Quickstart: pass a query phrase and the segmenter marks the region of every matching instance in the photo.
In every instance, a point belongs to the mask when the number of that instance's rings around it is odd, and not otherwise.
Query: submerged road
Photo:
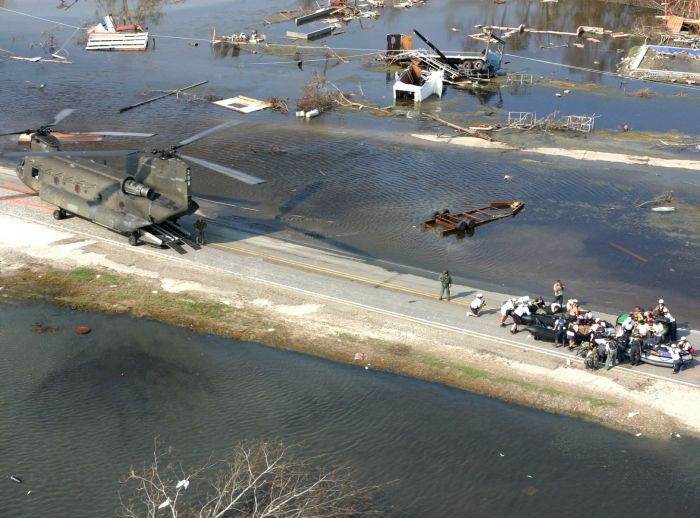
[[[532,351],[540,354],[578,362],[583,361],[564,348],[557,348],[551,343],[534,341],[528,332],[522,331],[515,335],[498,326],[499,308],[503,300],[518,294],[497,293],[457,284],[452,289],[453,301],[438,301],[439,288],[438,273],[353,255],[327,248],[311,246],[290,240],[288,234],[282,232],[263,235],[238,224],[210,221],[206,236],[208,243],[202,250],[182,255],[167,249],[163,250],[144,245],[132,249],[124,237],[79,218],[55,222],[51,215],[53,208],[27,193],[27,189],[16,178],[12,170],[0,167],[0,214],[17,217],[103,241],[108,241],[135,253],[156,254],[177,263],[182,261],[237,274],[260,283],[293,289],[321,302],[332,301],[346,305],[349,311],[358,308],[446,331],[476,337],[484,341]],[[673,376],[671,369],[646,365],[635,367],[624,365],[615,368],[634,376],[664,379],[691,386],[700,386],[700,369],[696,360],[693,367]],[[479,318],[466,318],[466,310],[477,291],[483,292],[488,306]],[[698,346],[698,334],[690,331],[690,341]],[[616,316],[598,313],[601,317],[613,322]],[[679,329],[680,334],[689,334],[687,329]],[[191,221],[182,221],[186,225],[191,225]]]

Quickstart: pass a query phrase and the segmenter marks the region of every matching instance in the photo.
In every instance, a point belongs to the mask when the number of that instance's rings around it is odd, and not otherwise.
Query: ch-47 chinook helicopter
[[[189,233],[176,224],[179,217],[193,214],[200,207],[191,197],[191,170],[187,162],[202,166],[253,186],[264,181],[248,174],[214,163],[179,153],[179,149],[215,132],[240,124],[241,120],[232,120],[199,133],[165,149],[155,149],[149,152],[134,150],[99,151],[60,151],[58,139],[51,135],[52,127],[73,111],[65,109],[56,116],[54,121],[38,129],[6,133],[2,135],[31,134],[30,152],[0,153],[0,158],[21,158],[22,162],[16,169],[18,178],[30,188],[37,192],[41,200],[57,207],[52,216],[59,221],[73,214],[128,236],[130,245],[137,245],[140,241],[157,246],[167,246],[181,253],[185,252],[181,245],[186,244],[195,249],[200,248],[189,239]],[[115,159],[121,157],[137,157],[136,163],[122,170],[106,165],[107,159]],[[115,132],[100,133],[127,136],[144,135]],[[92,159],[104,159],[102,164]]]

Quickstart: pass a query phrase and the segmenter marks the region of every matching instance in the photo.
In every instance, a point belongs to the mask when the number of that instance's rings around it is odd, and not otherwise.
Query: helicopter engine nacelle
[[[122,189],[124,193],[134,196],[146,198],[153,201],[156,197],[156,192],[152,189],[137,181],[133,178],[129,177],[130,178],[125,179],[122,185]]]

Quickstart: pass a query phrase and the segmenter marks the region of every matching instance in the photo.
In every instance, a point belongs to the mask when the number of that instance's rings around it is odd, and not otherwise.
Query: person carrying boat
[[[641,364],[641,356],[642,342],[639,336],[635,333],[632,337],[630,344],[630,363],[633,367]]]
[[[609,370],[617,364],[617,343],[613,340],[608,340],[605,342],[606,362],[606,370]]]
[[[563,304],[563,296],[564,286],[561,280],[557,279],[553,286],[553,290],[554,296],[553,302],[558,302],[560,306]]]
[[[663,316],[664,310],[668,309],[666,307],[663,299],[659,299],[657,304],[652,310],[652,314],[655,316]]]
[[[512,315],[512,313],[515,308],[515,299],[509,299],[501,306],[500,311],[501,316],[500,319],[500,327],[506,327],[506,321],[508,317]]]
[[[515,308],[512,313],[512,317],[514,322],[510,330],[510,334],[514,334],[518,332],[517,326],[520,324],[524,324],[522,317],[525,315],[529,315],[531,314],[529,306],[526,304],[522,304]]]
[[[555,337],[555,343],[558,347],[561,343],[561,347],[562,346],[566,345],[566,336],[567,320],[560,314],[556,321],[554,325]]]
[[[663,317],[667,322],[669,329],[668,336],[669,340],[673,341],[677,341],[677,324],[676,320],[672,315],[667,307],[664,308]]]
[[[440,293],[439,300],[443,300],[443,296],[446,294],[447,301],[451,300],[450,299],[450,288],[452,284],[452,278],[446,269],[438,278],[441,284],[441,289]]]
[[[478,317],[480,309],[486,305],[483,294],[481,293],[477,293],[476,297],[470,304],[469,310],[467,312],[467,317]]]
[[[671,347],[671,356],[673,363],[673,374],[677,374],[680,370],[684,370],[685,368],[681,353],[682,353],[682,349],[677,345]]]

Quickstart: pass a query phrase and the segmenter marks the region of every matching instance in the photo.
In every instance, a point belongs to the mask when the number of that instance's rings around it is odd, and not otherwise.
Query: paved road
[[[439,291],[438,272],[430,272],[388,262],[359,257],[322,247],[315,247],[291,241],[285,233],[261,235],[235,223],[219,223],[212,221],[207,230],[208,245],[201,251],[180,256],[172,250],[161,250],[147,246],[134,247],[134,252],[153,253],[169,257],[175,261],[191,261],[232,272],[263,282],[287,287],[302,292],[320,301],[333,300],[347,305],[349,311],[356,307],[449,331],[475,336],[482,339],[565,359],[580,360],[566,350],[547,343],[535,342],[525,330],[514,336],[498,326],[498,309],[502,301],[513,295],[482,290],[489,305],[479,318],[466,318],[466,309],[478,289],[469,286],[453,285],[454,301],[437,301]],[[129,247],[124,237],[78,218],[55,222],[51,216],[52,208],[34,196],[15,178],[12,170],[0,169],[0,213],[19,217]],[[694,386],[700,386],[700,369],[692,368],[674,376],[668,368],[643,365],[633,369],[627,366],[617,367],[634,375],[667,379]],[[604,318],[614,321],[615,315],[598,314]],[[698,344],[697,334],[691,332],[691,341]]]

